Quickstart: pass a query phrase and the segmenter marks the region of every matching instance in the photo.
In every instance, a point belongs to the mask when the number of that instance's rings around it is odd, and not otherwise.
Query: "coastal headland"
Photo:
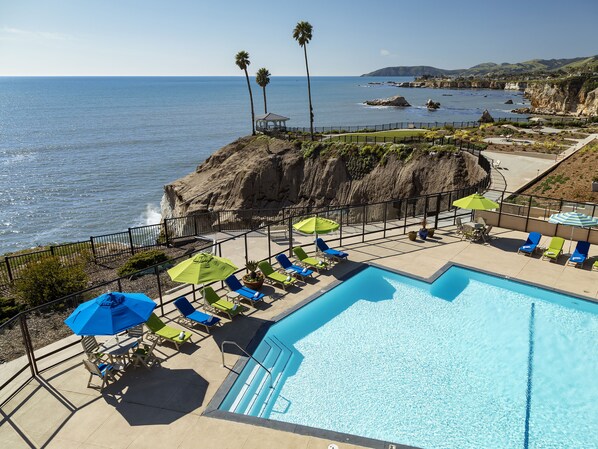
[[[479,64],[468,69],[447,70],[426,66],[404,67],[386,67],[361,76],[379,77],[386,76],[415,76],[415,81],[399,81],[371,82],[370,85],[383,84],[400,88],[467,89],[486,89],[522,91],[531,104],[530,108],[520,108],[512,111],[528,114],[583,116],[589,117],[598,115],[598,56],[577,58],[545,60],[539,59],[512,64],[505,63],[501,64],[489,63]]]
[[[478,182],[487,174],[473,155],[460,151],[452,145],[408,144],[361,145],[336,141],[312,142],[289,141],[267,136],[241,138],[217,151],[192,173],[165,186],[162,208],[163,218],[219,210],[250,209],[280,209],[286,206],[318,208],[329,206],[370,203],[468,187]]]

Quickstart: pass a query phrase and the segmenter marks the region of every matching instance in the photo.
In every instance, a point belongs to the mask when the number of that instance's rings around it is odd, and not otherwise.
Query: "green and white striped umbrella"
[[[568,212],[566,213],[559,213],[551,215],[548,221],[554,224],[560,224],[575,227],[589,228],[590,227],[598,226],[598,219],[581,213],[575,212]],[[573,228],[572,230],[569,248],[569,254],[571,247],[571,242],[573,238]]]
[[[598,219],[581,213],[575,212],[568,212],[566,213],[560,213],[551,215],[548,221],[552,223],[578,227],[589,227],[598,226]]]

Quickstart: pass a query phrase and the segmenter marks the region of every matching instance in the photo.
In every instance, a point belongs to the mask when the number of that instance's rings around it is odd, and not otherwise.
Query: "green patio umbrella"
[[[475,210],[488,210],[495,209],[499,208],[499,204],[493,201],[486,198],[482,195],[477,193],[454,201],[452,206],[458,207],[462,209]]]
[[[225,279],[236,271],[237,267],[228,259],[211,255],[207,253],[199,253],[168,270],[169,275],[173,281],[177,282],[193,284],[202,284]]]
[[[332,220],[320,217],[310,217],[299,222],[293,225],[293,228],[302,233],[307,234],[324,234],[335,231],[340,227],[339,223]]]

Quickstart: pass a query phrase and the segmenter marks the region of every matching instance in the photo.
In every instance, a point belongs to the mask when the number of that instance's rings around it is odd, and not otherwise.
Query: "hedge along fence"
[[[0,287],[5,287],[20,278],[20,273],[28,263],[40,260],[49,255],[58,255],[64,263],[73,264],[82,256],[99,263],[133,254],[148,249],[176,244],[178,240],[190,238],[215,232],[255,229],[265,224],[299,215],[318,212],[319,211],[311,208],[296,208],[291,207],[280,209],[261,209],[216,211],[182,217],[169,218],[158,224],[129,228],[125,231],[97,236],[92,236],[89,240],[50,246],[40,250],[5,256],[0,262]],[[486,172],[490,172],[490,163],[480,154],[483,147],[475,143],[443,138],[427,139],[421,136],[396,138],[391,141],[398,143],[428,143],[440,145],[449,144],[455,145],[459,150],[468,152],[478,157],[478,162]],[[368,143],[387,143],[392,140],[379,135],[378,138],[368,139]]]

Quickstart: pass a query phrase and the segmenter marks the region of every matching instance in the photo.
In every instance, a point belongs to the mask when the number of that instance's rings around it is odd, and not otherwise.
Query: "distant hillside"
[[[558,72],[593,71],[598,70],[598,56],[563,59],[552,59],[548,60],[538,59],[517,63],[505,63],[497,64],[492,62],[479,64],[467,69],[446,70],[428,66],[408,66],[388,67],[381,69],[362,75],[363,76],[421,76],[425,75],[436,76],[499,76],[525,74]]]
[[[464,71],[464,69],[450,70],[441,69],[429,66],[400,66],[398,67],[387,67],[361,76],[421,76],[425,75],[434,76],[451,76],[456,75]]]

